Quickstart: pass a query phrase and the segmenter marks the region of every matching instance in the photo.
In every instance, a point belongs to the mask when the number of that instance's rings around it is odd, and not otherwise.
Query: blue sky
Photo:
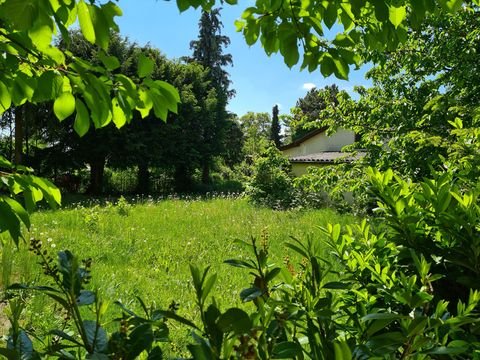
[[[249,111],[270,113],[273,106],[278,103],[281,114],[288,113],[295,104],[298,98],[303,97],[311,86],[323,87],[326,85],[336,83],[340,88],[350,92],[355,85],[370,85],[364,78],[366,67],[356,71],[351,71],[349,81],[342,81],[332,76],[325,79],[318,70],[312,73],[305,71],[300,72],[298,66],[290,69],[285,65],[280,54],[275,54],[269,57],[265,54],[259,43],[251,47],[246,44],[241,34],[235,31],[234,23],[235,19],[239,18],[243,9],[249,5],[244,0],[242,5],[233,6],[225,5],[222,11],[223,33],[230,37],[231,45],[224,51],[232,54],[234,66],[228,69],[233,83],[232,87],[236,90],[236,97],[230,101],[229,110],[240,116]],[[126,36],[142,45],[148,43],[157,48],[169,58],[178,58],[185,55],[190,55],[189,43],[198,37],[198,22],[201,11],[189,10],[181,14],[176,6],[176,1],[154,0],[120,0],[119,5],[123,11],[123,16],[117,19],[122,35]]]

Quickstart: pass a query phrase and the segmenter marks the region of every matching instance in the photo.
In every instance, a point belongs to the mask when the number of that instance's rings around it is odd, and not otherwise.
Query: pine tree
[[[193,51],[192,57],[187,59],[189,61],[197,62],[209,70],[209,77],[212,87],[216,92],[217,103],[215,112],[212,117],[208,113],[203,121],[203,127],[204,147],[202,150],[202,183],[209,183],[210,170],[214,157],[222,154],[224,150],[222,145],[224,144],[223,139],[228,122],[229,115],[226,109],[229,99],[234,96],[235,92],[229,88],[231,83],[229,79],[229,75],[223,68],[233,64],[231,54],[224,54],[222,49],[230,44],[230,39],[226,36],[222,35],[221,30],[223,25],[220,19],[220,9],[213,9],[209,12],[203,10],[199,23],[199,34],[198,39],[191,42],[190,47]]]
[[[270,132],[270,140],[274,142],[275,145],[278,149],[281,145],[281,138],[280,131],[281,129],[278,115],[279,113],[278,105],[275,105],[272,110],[272,122]]]

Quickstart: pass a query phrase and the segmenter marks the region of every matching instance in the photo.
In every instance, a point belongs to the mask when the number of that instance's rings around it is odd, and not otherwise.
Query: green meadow
[[[92,279],[90,287],[101,289],[99,295],[110,304],[107,319],[120,314],[120,309],[113,304],[117,299],[132,309],[138,309],[137,296],[159,308],[167,308],[173,301],[179,305],[179,314],[196,321],[194,293],[190,280],[189,263],[202,267],[210,266],[218,277],[213,295],[221,306],[240,306],[239,292],[248,285],[251,280],[247,271],[223,264],[223,260],[245,258],[250,255],[246,249],[237,243],[236,239],[248,241],[254,236],[260,242],[267,239],[271,260],[278,264],[284,263],[289,256],[293,264],[299,260],[283,245],[292,236],[298,239],[314,238],[322,243],[322,235],[319,227],[331,223],[347,223],[353,221],[352,217],[340,215],[331,210],[304,210],[276,211],[252,206],[244,199],[217,198],[209,200],[150,200],[131,205],[126,202],[83,205],[78,205],[55,211],[40,211],[33,215],[31,232],[25,232],[25,239],[40,239],[45,250],[55,257],[56,251],[68,249],[82,259],[92,258]],[[4,248],[3,261],[3,282],[20,282],[37,285],[48,285],[49,280],[42,273],[35,256],[27,250],[27,244],[21,244],[20,250]],[[29,295],[25,321],[38,324],[39,317],[43,317],[45,328],[51,325],[51,316],[57,316],[49,301],[39,295]]]

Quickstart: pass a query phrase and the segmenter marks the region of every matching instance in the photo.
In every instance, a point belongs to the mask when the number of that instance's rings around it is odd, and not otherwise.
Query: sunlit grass
[[[111,302],[119,300],[135,309],[135,297],[140,296],[147,304],[154,303],[159,307],[166,308],[173,300],[180,304],[180,313],[192,319],[196,317],[193,289],[190,282],[189,263],[203,267],[208,266],[219,276],[213,294],[221,306],[240,306],[239,293],[251,280],[247,272],[223,264],[223,260],[249,256],[244,249],[234,243],[235,239],[249,240],[252,236],[259,238],[262,234],[268,234],[271,260],[281,265],[285,256],[293,256],[283,245],[292,236],[299,239],[310,237],[322,242],[322,233],[317,227],[329,223],[347,223],[353,221],[352,217],[340,215],[330,210],[276,211],[252,206],[245,199],[213,199],[209,200],[175,200],[151,201],[129,206],[81,206],[55,211],[41,211],[32,217],[33,228],[25,237],[40,239],[45,249],[53,254],[60,250],[68,249],[81,258],[93,258],[93,272],[92,287],[98,288],[102,297]],[[36,264],[37,259],[26,250],[27,246],[22,244],[20,251],[14,253],[12,273],[15,281],[43,284],[47,281]],[[32,317],[41,316],[46,300],[36,299],[29,310]],[[112,305],[109,313],[118,313],[118,308]]]

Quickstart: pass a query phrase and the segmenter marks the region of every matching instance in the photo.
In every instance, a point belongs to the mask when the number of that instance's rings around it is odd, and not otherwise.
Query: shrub
[[[252,202],[261,205],[270,207],[276,209],[285,209],[291,207],[294,203],[294,198],[293,183],[290,174],[290,164],[287,158],[284,157],[279,150],[272,146],[265,151],[264,155],[254,160],[254,167],[253,174],[248,182],[246,192]]]

